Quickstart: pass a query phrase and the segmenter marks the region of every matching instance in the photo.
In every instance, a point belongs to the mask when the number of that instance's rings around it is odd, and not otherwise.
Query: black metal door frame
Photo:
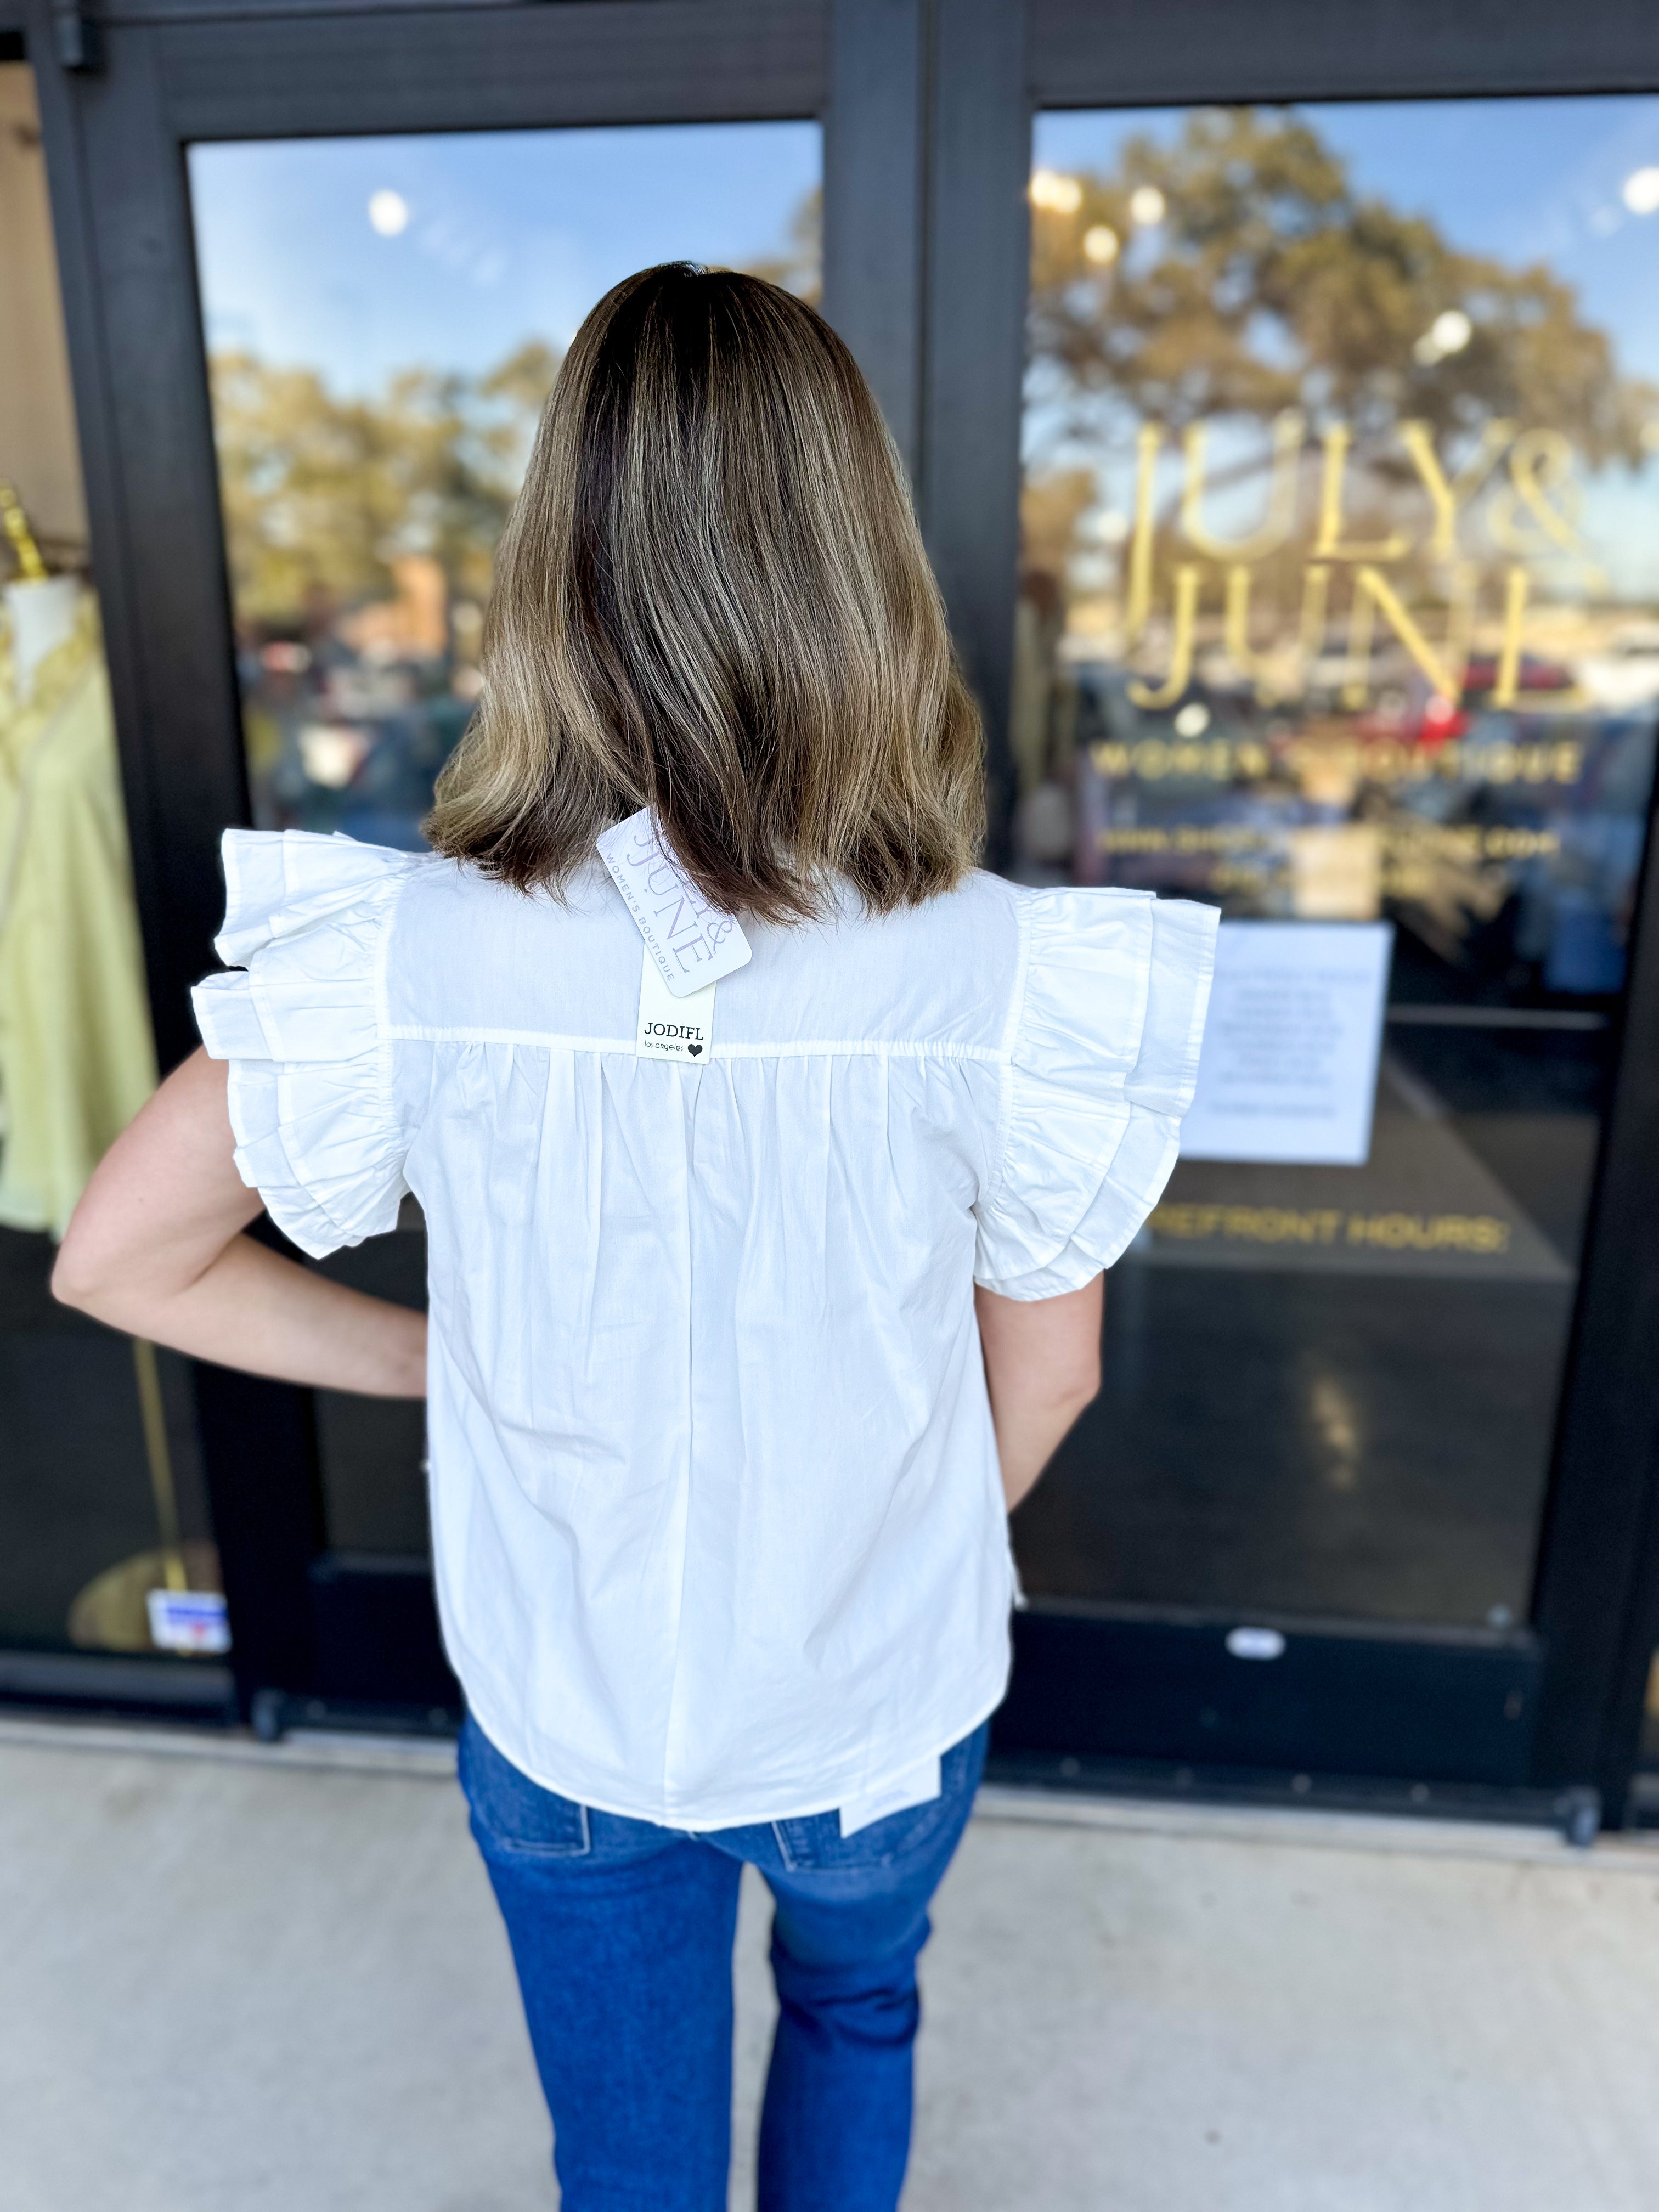
[[[1280,1789],[1345,1800],[1364,1777],[1409,1803],[1500,1792],[1525,1807],[1573,1790],[1597,1791],[1610,1818],[1621,1818],[1634,1763],[1648,1659],[1659,1629],[1659,854],[1650,836],[1637,919],[1616,1086],[1603,1136],[1528,1621],[1516,1632],[1413,1632],[1251,1615],[1285,1636],[1285,1656],[1267,1669],[1228,1652],[1232,1619],[1122,1607],[1035,1606],[1018,1620],[1016,1679],[996,1739],[1009,1766],[1034,1775]],[[1632,0],[1593,0],[1565,15],[1547,0],[1514,0],[1502,9],[1434,0],[1378,0],[1334,9],[1324,0],[947,0],[934,31],[923,456],[923,499],[931,547],[990,727],[992,758],[1006,788],[1006,706],[1011,687],[1023,324],[1030,248],[1026,198],[1032,116],[1039,108],[1653,90],[1659,88],[1659,16]]]
[[[1535,0],[1503,9],[1395,0],[1334,11],[1321,0],[1169,0],[1157,11],[1118,0],[576,0],[559,4],[360,4],[349,13],[299,0],[115,0],[82,40],[74,12],[28,0],[24,26],[38,79],[152,995],[164,1066],[193,1045],[185,991],[212,963],[220,828],[247,818],[208,397],[185,184],[184,147],[193,138],[820,115],[825,122],[826,305],[870,373],[908,461],[964,660],[988,712],[994,786],[1006,796],[1030,120],[1036,106],[1639,89],[1659,87],[1659,21],[1628,0],[1589,0],[1565,21]],[[1202,1780],[1218,1698],[1234,1717],[1244,1767],[1320,1791],[1322,1777],[1380,1778],[1405,1792],[1599,1790],[1616,1813],[1630,1778],[1647,1651],[1659,1626],[1659,1370],[1648,1354],[1659,1318],[1659,904],[1650,848],[1628,996],[1626,1048],[1603,1146],[1531,1620],[1522,1631],[1444,1635],[1286,1621],[1287,1661],[1242,1678],[1219,1619],[1109,1607],[1036,1607],[1018,1621],[1016,1685],[999,1727],[1004,1759],[1052,1778],[1066,1768]],[[330,1559],[324,1552],[308,1394],[203,1367],[197,1385],[210,1486],[233,1610],[238,1693],[447,1701],[424,1577]]]

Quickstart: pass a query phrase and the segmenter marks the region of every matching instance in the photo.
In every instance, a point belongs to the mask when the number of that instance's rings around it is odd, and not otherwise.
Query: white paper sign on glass
[[[226,1598],[221,1593],[157,1589],[147,1592],[146,1601],[152,1643],[161,1649],[195,1654],[222,1654],[232,1649]]]
[[[1364,1165],[1369,1155],[1393,932],[1388,923],[1324,924],[1240,921],[1220,925],[1213,985],[1194,1103],[1182,1125],[1180,1153],[1193,1159],[1313,1164]]]
[[[602,834],[597,842],[600,856],[629,906],[668,992],[678,1000],[702,990],[750,960],[750,950],[737,921],[712,906],[690,881],[659,837],[649,810],[642,810]]]

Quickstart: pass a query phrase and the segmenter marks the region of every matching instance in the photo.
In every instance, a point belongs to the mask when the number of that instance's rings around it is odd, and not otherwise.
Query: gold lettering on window
[[[1351,708],[1363,708],[1368,695],[1375,611],[1380,612],[1439,697],[1449,702],[1461,690],[1467,625],[1460,617],[1455,598],[1449,611],[1447,653],[1443,656],[1431,645],[1387,578],[1376,568],[1364,563],[1356,572],[1348,656],[1354,672],[1343,689],[1343,703]]]
[[[1458,515],[1482,487],[1515,434],[1515,424],[1501,418],[1486,423],[1474,456],[1448,482],[1434,449],[1431,425],[1419,420],[1404,421],[1400,426],[1401,440],[1430,497],[1435,515],[1435,526],[1426,549],[1434,558],[1450,560],[1456,554]]]
[[[1393,561],[1402,557],[1408,549],[1408,541],[1396,532],[1384,538],[1364,544],[1346,544],[1342,541],[1345,474],[1353,434],[1347,425],[1337,422],[1328,425],[1321,434],[1324,450],[1318,535],[1314,551],[1316,560]]]
[[[1213,537],[1204,526],[1202,516],[1207,425],[1196,422],[1187,430],[1183,440],[1185,470],[1181,508],[1181,527],[1187,540],[1197,551],[1217,562],[1255,562],[1288,541],[1295,524],[1299,465],[1304,432],[1304,419],[1292,410],[1281,414],[1273,424],[1272,466],[1266,519],[1259,530],[1231,544]]]
[[[1190,684],[1200,571],[1195,564],[1182,563],[1175,571],[1174,623],[1169,671],[1162,684],[1152,686],[1133,678],[1126,688],[1133,703],[1145,709],[1156,710],[1173,706],[1180,700]]]

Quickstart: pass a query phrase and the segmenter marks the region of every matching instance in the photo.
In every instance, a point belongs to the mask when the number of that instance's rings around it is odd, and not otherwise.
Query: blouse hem
[[[954,1724],[942,1735],[896,1751],[868,1781],[848,1786],[827,1802],[821,1795],[780,1808],[702,1816],[659,1805],[650,1807],[598,1796],[540,1770],[514,1752],[463,1675],[468,1711],[493,1746],[514,1767],[543,1789],[588,1809],[683,1832],[703,1834],[835,1814],[854,1797],[872,1796],[902,1779],[910,1770],[948,1751],[981,1725],[1000,1705],[1006,1693],[1010,1662],[1006,1656],[999,1670],[995,1690],[974,1700],[969,1717]]]

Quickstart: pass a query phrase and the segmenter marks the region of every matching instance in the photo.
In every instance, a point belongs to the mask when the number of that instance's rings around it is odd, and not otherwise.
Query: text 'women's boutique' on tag
[[[687,877],[660,838],[648,810],[642,810],[599,836],[597,848],[641,931],[647,951],[670,995],[677,1000],[698,993],[749,962],[751,951],[736,920],[711,905]]]

